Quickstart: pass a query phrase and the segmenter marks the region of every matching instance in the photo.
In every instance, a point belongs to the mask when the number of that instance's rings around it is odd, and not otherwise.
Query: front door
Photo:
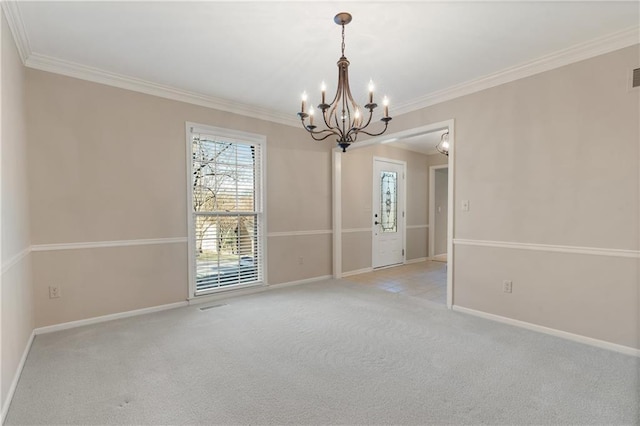
[[[373,225],[373,255],[372,263],[375,268],[404,263],[404,217],[405,163],[387,159],[375,158],[374,162],[372,219]]]

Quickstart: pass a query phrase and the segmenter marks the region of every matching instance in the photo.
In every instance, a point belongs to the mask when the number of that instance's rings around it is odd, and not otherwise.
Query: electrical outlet
[[[60,291],[60,287],[56,285],[52,286],[49,286],[49,298],[51,299],[55,298],[59,298],[61,295]]]
[[[512,293],[512,281],[510,280],[504,280],[503,283],[503,292],[508,293]]]
[[[299,257],[298,260],[298,265],[303,265],[304,261],[303,257]]]
[[[469,211],[470,207],[469,206],[469,200],[462,200],[462,211]]]

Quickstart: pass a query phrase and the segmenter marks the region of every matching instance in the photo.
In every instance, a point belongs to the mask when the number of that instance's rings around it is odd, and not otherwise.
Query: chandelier
[[[342,42],[341,46],[342,54],[337,63],[339,71],[336,95],[330,104],[326,104],[326,86],[323,81],[321,88],[321,102],[317,107],[321,114],[320,120],[324,126],[321,130],[314,124],[315,112],[312,105],[306,110],[307,98],[306,92],[302,94],[302,104],[301,111],[297,114],[301,121],[303,126],[310,134],[313,139],[319,141],[324,140],[331,136],[336,136],[338,145],[344,153],[351,143],[355,142],[359,134],[363,133],[370,136],[378,136],[383,134],[387,129],[388,124],[391,119],[388,112],[388,99],[385,95],[383,100],[384,112],[383,117],[379,120],[384,123],[384,127],[380,132],[376,133],[365,131],[371,122],[374,109],[378,106],[374,101],[374,90],[373,81],[368,82],[369,95],[368,102],[363,108],[368,111],[368,117],[365,122],[364,113],[360,106],[354,101],[349,84],[348,73],[349,62],[344,54],[345,48],[345,25],[351,22],[352,17],[349,13],[343,12],[334,16],[334,22],[342,27]]]
[[[436,148],[439,152],[447,156],[449,155],[449,131],[447,130],[446,132],[441,135],[441,139]]]

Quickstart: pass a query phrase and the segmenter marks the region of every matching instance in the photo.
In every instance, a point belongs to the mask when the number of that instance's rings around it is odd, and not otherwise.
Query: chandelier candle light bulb
[[[306,91],[302,93],[301,97],[302,101],[301,112],[304,113],[305,113],[305,108],[307,99],[307,95]]]
[[[324,104],[325,104],[326,86],[325,82],[323,81],[321,84],[321,99],[322,99],[321,103]]]
[[[336,94],[331,104],[326,104],[326,85],[324,80],[321,85],[321,103],[316,107],[321,113],[320,123],[326,128],[316,130],[318,126],[314,125],[314,109],[310,106],[308,114],[306,110],[307,92],[302,93],[302,105],[301,110],[298,114],[304,129],[308,131],[314,140],[321,141],[335,135],[337,143],[344,153],[351,143],[355,142],[359,134],[363,133],[370,136],[381,136],[387,129],[390,120],[388,106],[388,98],[384,97],[384,115],[380,120],[384,126],[380,131],[374,133],[365,130],[371,123],[374,111],[378,105],[373,102],[374,85],[371,79],[368,86],[369,92],[368,102],[363,108],[368,111],[368,117],[361,111],[361,107],[354,101],[349,84],[348,68],[350,64],[345,55],[345,44],[344,40],[345,26],[352,21],[352,17],[349,13],[343,12],[334,16],[334,22],[342,27],[342,33],[341,56],[337,63],[339,72]],[[307,125],[306,118],[310,119]]]

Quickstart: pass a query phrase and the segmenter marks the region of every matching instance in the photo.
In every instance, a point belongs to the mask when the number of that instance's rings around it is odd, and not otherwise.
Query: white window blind
[[[196,295],[239,286],[258,284],[263,281],[263,256],[262,237],[263,233],[262,166],[262,144],[206,133],[191,128],[191,236],[192,264]]]

